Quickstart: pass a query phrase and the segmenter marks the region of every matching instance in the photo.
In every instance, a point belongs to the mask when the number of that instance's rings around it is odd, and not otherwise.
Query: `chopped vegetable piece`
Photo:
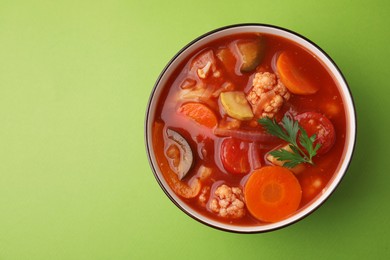
[[[262,155],[260,154],[259,147],[261,147],[260,143],[254,142],[250,144],[249,153],[249,158],[252,169],[257,169],[261,167],[262,166],[261,159]]]
[[[192,103],[187,103],[183,105],[179,108],[179,113],[181,113],[187,116],[199,124],[207,127],[212,128],[216,126],[218,122],[216,116],[212,110],[205,105],[201,103],[197,103],[191,102]]]
[[[209,167],[207,167],[203,165],[202,164],[199,168],[197,173],[199,177],[199,180],[203,182],[204,181],[208,178],[210,177],[210,176],[213,171],[213,169]]]
[[[234,219],[238,219],[244,216],[246,211],[245,208],[244,198],[242,190],[238,187],[232,187],[225,185],[227,184],[223,184],[217,188],[214,193],[214,197],[211,201],[209,205],[210,210],[218,214],[218,216],[225,218]]]
[[[275,119],[271,120],[270,118],[263,118],[259,120],[259,123],[263,125],[267,130],[271,134],[276,136],[285,141],[289,143],[289,146],[292,152],[284,149],[275,150],[269,153],[276,158],[281,161],[286,161],[283,165],[285,167],[292,168],[296,166],[301,163],[305,163],[314,164],[312,159],[316,154],[321,145],[322,144],[317,143],[314,147],[315,134],[309,137],[305,130],[299,125],[298,121],[294,120],[289,114],[285,114],[282,120],[281,125],[278,124]],[[301,132],[298,139],[298,134],[299,130]],[[297,140],[299,140],[299,144],[298,144]]]
[[[174,152],[172,157],[170,158],[174,159],[174,163],[176,161],[171,168],[176,172],[180,180],[182,180],[187,174],[191,168],[193,164],[193,154],[189,144],[188,143],[184,137],[175,131],[171,129],[167,129],[167,133],[168,139],[173,143],[169,146],[171,147],[175,147],[173,150]]]
[[[219,49],[216,54],[217,58],[221,61],[225,69],[230,73],[234,73],[235,71],[236,59],[232,52],[231,52],[229,48],[225,47],[220,49]]]
[[[243,121],[236,119],[228,117],[226,117],[219,121],[218,128],[223,129],[229,129],[229,130],[241,128],[239,127],[242,125]],[[229,136],[228,134],[227,136]]]
[[[246,141],[258,141],[266,144],[273,143],[278,140],[278,138],[268,133],[262,131],[244,130],[221,128],[219,128],[219,127],[214,129],[214,134],[218,136],[227,137],[232,137],[240,139]]]
[[[256,69],[256,68],[261,62],[264,56],[265,50],[264,52],[265,46],[265,41],[263,37],[259,36],[257,39],[249,41],[245,41],[239,42],[237,44],[238,49],[241,56],[242,62],[240,69],[241,72],[250,72]]]
[[[314,94],[319,90],[319,86],[316,84],[311,82],[305,74],[309,72],[303,70],[302,66],[301,66],[294,61],[294,58],[291,53],[285,51],[280,54],[277,60],[276,65],[280,78],[283,83],[288,89],[290,91],[295,94],[306,95]]]
[[[182,89],[180,90],[178,98],[182,100],[192,101],[209,100],[212,94],[212,89],[205,86],[201,84],[197,85],[192,86],[194,87]]]
[[[209,50],[205,52],[203,52],[196,57],[193,61],[191,67],[192,70],[196,70],[198,77],[202,79],[205,79],[212,75],[212,76],[217,77],[221,75],[219,70],[217,69],[216,65],[216,61],[213,50]]]
[[[290,93],[280,80],[276,76],[275,74],[268,72],[257,72],[254,77],[252,83],[252,87],[247,95],[247,99],[252,107],[253,112],[255,116],[260,118],[267,117],[273,118],[275,115],[281,108],[285,102],[289,100],[290,96]]]
[[[285,219],[296,211],[299,207],[302,195],[301,187],[297,179],[291,171],[283,167],[277,166],[266,166],[253,172],[246,183],[244,193],[248,211],[257,219],[266,222],[276,222]]]
[[[221,160],[225,169],[229,172],[233,174],[240,174],[249,173],[250,167],[248,156],[249,144],[246,142],[233,138],[228,138],[223,141],[221,145],[221,153],[220,151]]]
[[[217,97],[221,94],[220,93],[229,91],[233,91],[235,88],[234,83],[233,85],[230,81],[226,81],[228,82],[223,83],[221,87],[217,88],[212,94],[213,97]]]
[[[204,68],[210,61],[211,65],[215,66],[215,58],[214,53],[212,50],[208,50],[203,52],[202,52],[194,58],[191,65],[191,69],[193,70],[197,70],[203,68]]]
[[[274,165],[281,166],[288,162],[286,161],[280,160],[272,155],[273,154],[269,153],[266,155],[266,159]],[[303,163],[301,163],[289,169],[295,174],[298,174],[302,172],[305,168],[305,167]],[[291,153],[293,152],[289,145],[286,145],[282,147],[275,150],[285,150]]]
[[[252,119],[254,115],[253,114],[250,106],[245,96],[244,92],[238,91],[233,91],[229,92],[222,92],[220,95],[220,100],[223,107],[226,112],[230,117],[241,120],[248,120]]]
[[[323,154],[327,152],[331,149],[335,142],[335,130],[330,120],[325,116],[319,113],[313,112],[305,112],[295,117],[298,121],[304,130],[305,129],[308,135],[315,135],[316,137],[313,144],[317,144],[321,145],[316,154]]]
[[[164,155],[164,147],[165,143],[163,133],[164,128],[163,124],[159,122],[155,122],[153,126],[153,147],[156,157],[157,163],[166,181],[171,189],[178,195],[184,198],[192,198],[196,197],[199,193],[202,187],[201,182],[198,178],[192,178],[187,185],[187,183],[179,180],[178,176],[171,168],[167,159]]]

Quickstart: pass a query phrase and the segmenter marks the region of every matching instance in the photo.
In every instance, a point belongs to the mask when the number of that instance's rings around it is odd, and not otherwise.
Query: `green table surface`
[[[82,0],[54,1],[0,0],[0,259],[390,259],[390,211],[389,130],[390,93],[389,76],[390,6],[388,1],[343,1],[339,0],[317,1],[245,1],[198,0],[194,1],[160,1],[132,0],[86,1]],[[291,29],[313,40],[332,57],[344,73],[354,97],[358,119],[358,139],[353,161],[343,181],[327,202],[310,216],[292,226],[269,233],[247,235],[224,232],[205,226],[190,218],[173,205],[157,184],[147,160],[144,141],[144,116],[149,95],[160,72],[172,56],[192,39],[215,28],[236,23],[267,23]]]

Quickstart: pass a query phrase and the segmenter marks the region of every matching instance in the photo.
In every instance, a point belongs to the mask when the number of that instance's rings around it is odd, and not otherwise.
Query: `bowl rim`
[[[149,164],[160,187],[166,195],[180,210],[193,219],[201,223],[218,230],[234,233],[250,234],[259,233],[264,233],[282,229],[302,220],[316,211],[319,207],[325,203],[340,184],[348,170],[354,155],[357,139],[357,123],[356,108],[349,84],[342,72],[335,62],[324,50],[311,40],[300,34],[292,30],[280,26],[263,23],[238,23],[217,28],[209,31],[197,37],[185,45],[170,59],[161,72],[156,80],[148,100],[145,114],[144,129],[144,141]],[[340,90],[344,97],[349,98],[352,108],[349,115],[346,119],[352,119],[353,125],[350,133],[353,139],[351,143],[347,143],[343,156],[346,150],[350,150],[348,161],[345,166],[343,172],[338,174],[340,178],[331,182],[338,181],[332,188],[328,195],[322,198],[321,196],[311,202],[309,205],[313,204],[317,201],[321,201],[310,210],[304,214],[284,224],[284,220],[274,223],[275,225],[265,229],[260,229],[265,225],[252,226],[231,225],[213,220],[209,222],[196,216],[187,210],[174,198],[171,195],[160,178],[158,173],[159,169],[157,169],[152,160],[153,152],[153,147],[148,141],[151,130],[147,127],[151,116],[151,105],[160,82],[170,67],[182,53],[195,44],[205,38],[214,34],[227,30],[237,28],[244,28],[246,27],[261,27],[273,30],[279,30],[288,33],[305,41],[320,53],[325,56],[338,73],[342,81],[336,80],[339,84],[344,83],[346,92]],[[296,214],[294,214],[285,220],[288,220]],[[292,39],[288,39],[290,40],[301,45]],[[342,170],[338,167],[338,171]],[[210,218],[202,216],[206,219]],[[277,35],[281,37],[285,36]],[[345,165],[342,163],[341,166]]]

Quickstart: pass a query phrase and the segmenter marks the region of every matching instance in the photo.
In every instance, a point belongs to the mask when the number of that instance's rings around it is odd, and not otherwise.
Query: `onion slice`
[[[190,146],[184,137],[175,131],[171,129],[167,129],[167,133],[168,141],[169,143],[173,143],[179,149],[180,153],[180,159],[179,164],[177,167],[173,167],[180,180],[182,180],[189,172],[193,164],[193,156],[192,151]]]
[[[218,136],[227,137],[232,137],[237,138],[241,140],[247,141],[267,143],[272,143],[277,142],[278,138],[274,136],[262,131],[244,130],[229,129],[221,128],[215,128],[214,130],[214,134]]]
[[[252,169],[256,169],[261,168],[262,165],[260,157],[262,157],[261,156],[258,150],[260,148],[256,147],[260,145],[256,142],[254,142],[250,144],[249,153],[249,159]]]

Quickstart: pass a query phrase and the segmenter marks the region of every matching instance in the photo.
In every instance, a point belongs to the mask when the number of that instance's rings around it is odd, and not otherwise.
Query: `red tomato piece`
[[[249,143],[233,138],[228,138],[223,141],[221,145],[221,151],[220,153],[222,162],[225,169],[229,172],[235,174],[242,174],[250,172],[250,166],[248,156],[249,147]]]
[[[314,112],[306,112],[296,116],[295,118],[299,123],[305,130],[309,137],[316,133],[316,138],[314,144],[320,143],[322,145],[317,152],[317,154],[323,154],[327,152],[331,149],[334,144],[335,140],[335,130],[333,125],[327,117],[322,114]]]

